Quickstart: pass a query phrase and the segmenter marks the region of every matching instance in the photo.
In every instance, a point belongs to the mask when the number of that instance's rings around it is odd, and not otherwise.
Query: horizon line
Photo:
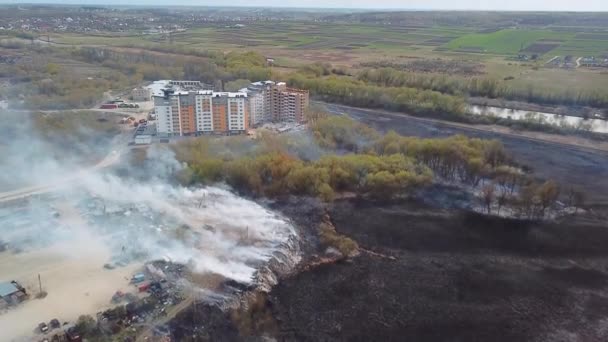
[[[105,8],[120,7],[164,8],[187,7],[214,8],[237,8],[260,9],[267,9],[312,10],[316,9],[323,10],[379,11],[421,12],[500,12],[559,13],[608,13],[608,9],[604,10],[591,10],[561,9],[555,10],[547,9],[543,10],[537,9],[468,9],[464,8],[458,9],[442,8],[430,9],[432,8],[410,7],[335,7],[301,6],[251,5],[253,6],[237,5],[226,5],[182,4],[169,5],[161,4],[156,5],[152,4],[141,4],[101,3],[90,3],[82,4],[77,1],[65,3],[41,1],[42,2],[19,2],[7,0],[0,0],[0,5],[13,5],[17,6],[26,5],[48,5],[72,7],[76,7],[97,6]]]

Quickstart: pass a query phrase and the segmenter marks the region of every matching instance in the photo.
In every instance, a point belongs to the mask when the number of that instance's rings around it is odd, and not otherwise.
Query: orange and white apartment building
[[[254,83],[249,87],[237,92],[217,92],[210,90],[201,90],[204,85],[196,81],[159,81],[162,86],[154,91],[154,105],[157,118],[156,126],[158,134],[168,136],[191,136],[211,134],[221,134],[225,135],[245,133],[248,129],[266,122],[294,122],[301,123],[305,122],[305,111],[309,104],[309,98],[308,91],[287,88],[284,83],[276,83],[271,81]]]
[[[155,112],[157,116],[157,131],[161,134],[171,136],[189,136],[207,134],[237,134],[244,133],[249,127],[249,110],[246,93],[232,92],[216,92],[208,90],[197,90],[193,91],[185,90],[163,89],[163,95],[154,95]]]

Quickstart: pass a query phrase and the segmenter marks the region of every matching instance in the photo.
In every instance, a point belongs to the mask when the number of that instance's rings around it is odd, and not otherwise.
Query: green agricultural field
[[[559,55],[589,56],[601,56],[608,55],[608,39],[604,40],[600,39],[572,39],[567,41],[558,48],[552,52],[552,54]]]
[[[447,48],[456,51],[487,53],[510,55],[516,54],[531,44],[540,40],[554,40],[556,41],[572,39],[576,34],[567,32],[557,32],[545,30],[532,30],[506,29],[490,33],[479,33],[469,34],[453,40],[443,46]]]

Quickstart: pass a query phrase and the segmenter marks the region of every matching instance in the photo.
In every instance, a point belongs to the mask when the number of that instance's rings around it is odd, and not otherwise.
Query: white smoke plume
[[[76,157],[68,144],[63,150],[41,139],[24,116],[16,123],[12,119],[0,121],[0,133],[11,132],[0,141],[0,268],[0,282],[14,280],[20,281],[30,289],[36,287],[37,274],[42,273],[49,296],[42,301],[26,304],[21,308],[0,315],[0,340],[7,340],[31,330],[36,321],[50,320],[49,315],[66,315],[61,319],[74,318],[80,314],[97,312],[101,303],[108,303],[119,282],[148,261],[164,259],[187,265],[199,275],[211,274],[240,283],[267,288],[267,284],[257,284],[264,281],[275,282],[274,275],[260,276],[260,270],[267,275],[267,266],[272,259],[293,268],[298,259],[296,232],[288,220],[252,201],[239,197],[224,187],[187,188],[175,184],[171,176],[183,166],[168,148],[150,147],[144,167],[135,167],[119,159],[126,154],[127,144],[94,146],[91,155],[108,155],[94,167],[81,154]],[[53,186],[51,190],[17,202],[2,202],[2,194],[24,188]],[[74,299],[66,312],[67,296],[76,296],[81,291],[82,306]],[[83,275],[68,273],[54,279],[53,274],[68,271],[70,266]],[[223,294],[202,287],[200,292],[220,298]],[[81,290],[79,282],[92,289]],[[94,296],[95,290],[103,296],[99,299]],[[59,290],[63,286],[61,277],[65,278],[65,289]],[[114,270],[103,269],[109,264]]]

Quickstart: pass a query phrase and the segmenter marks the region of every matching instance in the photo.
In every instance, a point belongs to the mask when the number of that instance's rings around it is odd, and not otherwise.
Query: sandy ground
[[[38,324],[56,318],[63,322],[68,321],[74,322],[81,314],[93,314],[112,306],[110,301],[113,294],[118,290],[128,291],[135,289],[128,284],[130,278],[140,265],[132,265],[112,270],[104,270],[103,265],[110,259],[110,254],[102,241],[93,238],[84,221],[69,204],[61,203],[58,207],[66,224],[74,229],[74,241],[57,244],[41,250],[17,254],[5,253],[0,254],[0,273],[2,281],[17,280],[30,292],[32,298],[16,308],[0,314],[0,341],[28,341]],[[42,287],[48,294],[44,299],[34,299],[38,291],[38,274],[42,278]]]

